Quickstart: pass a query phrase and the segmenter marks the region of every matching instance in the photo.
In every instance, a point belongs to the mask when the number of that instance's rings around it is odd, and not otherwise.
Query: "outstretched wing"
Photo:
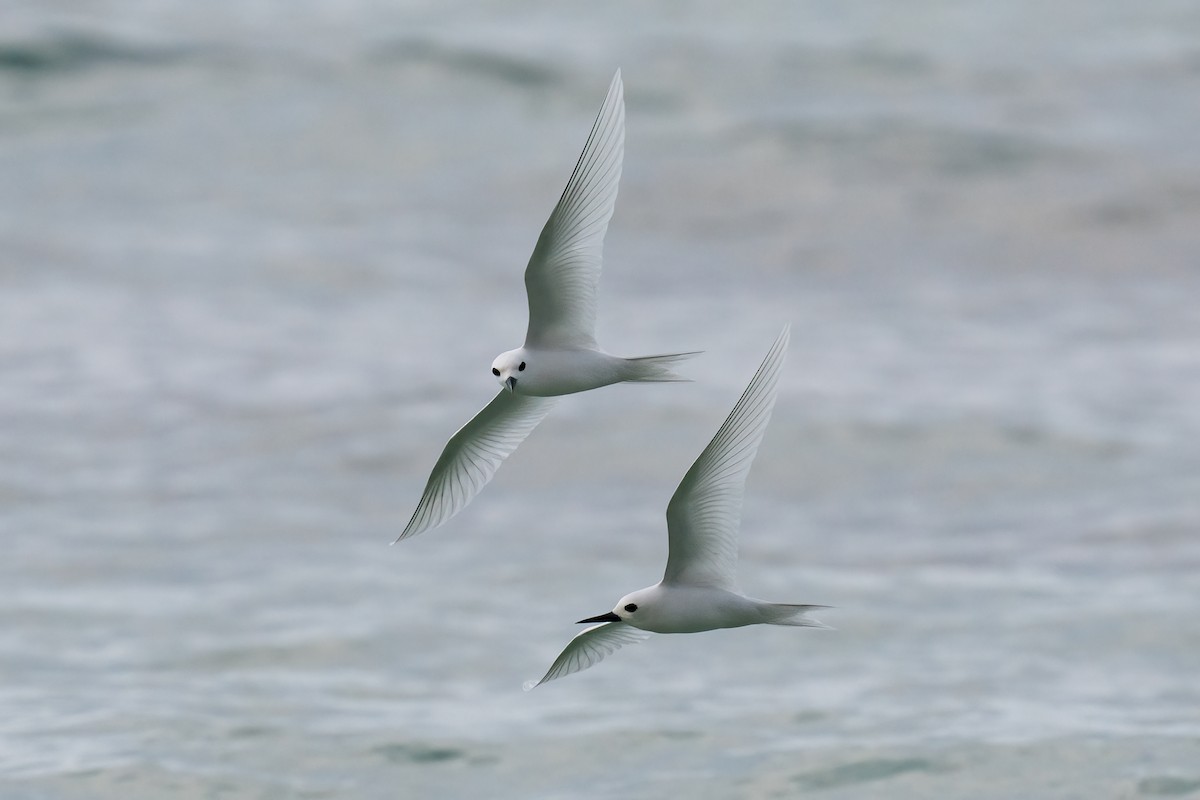
[[[683,478],[667,508],[669,554],[663,583],[693,585],[735,590],[739,527],[746,478],[761,442],[775,402],[777,383],[788,345],[789,326],[785,326],[739,400],[712,440]]]
[[[525,272],[529,311],[529,321],[525,346],[530,347],[596,347],[595,328],[597,292],[601,272],[603,240],[614,209],[622,167],[624,139],[624,108],[621,76],[619,69],[612,79],[608,92],[569,182],[543,229]]]
[[[433,469],[417,507],[397,542],[443,523],[463,509],[493,477],[503,461],[514,451],[553,407],[556,399],[523,395],[502,391],[472,419],[451,437]]]
[[[540,680],[530,680],[523,684],[524,691],[528,691],[544,683],[591,667],[622,646],[639,642],[649,637],[650,633],[621,622],[606,622],[588,628],[575,636]]]

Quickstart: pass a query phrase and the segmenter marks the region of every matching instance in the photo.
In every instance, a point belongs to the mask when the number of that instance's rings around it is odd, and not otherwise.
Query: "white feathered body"
[[[626,596],[617,606],[624,622],[640,629],[657,633],[693,633],[723,628],[731,628],[757,624],[778,624],[810,626],[820,626],[818,622],[797,617],[813,606],[795,606],[770,603],[718,588],[685,586],[668,586],[661,583]],[[638,605],[635,613],[625,612],[625,606],[630,603]]]
[[[556,349],[523,347],[500,355],[496,360],[497,365],[514,365],[509,367],[501,366],[502,381],[510,376],[516,378],[514,393],[539,397],[552,397],[585,391],[621,382],[666,381],[684,380],[669,369],[670,365],[693,355],[686,353],[628,359],[611,355],[598,349],[582,348],[562,348]],[[523,363],[526,369],[517,369]]]

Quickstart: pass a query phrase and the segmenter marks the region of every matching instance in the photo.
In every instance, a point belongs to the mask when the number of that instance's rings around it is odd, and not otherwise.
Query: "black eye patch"
[[[526,367],[526,363],[522,361],[519,365],[518,370],[519,371],[524,371]]]
[[[631,603],[624,606],[624,610],[630,613],[636,612],[638,607],[636,604]]]
[[[492,372],[495,376],[499,376],[500,372],[498,368],[492,367]]]

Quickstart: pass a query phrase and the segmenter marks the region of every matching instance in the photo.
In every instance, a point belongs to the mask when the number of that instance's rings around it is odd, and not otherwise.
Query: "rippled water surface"
[[[503,5],[110,2],[12,5],[0,36],[0,624],[0,795],[7,798],[543,797],[1151,797],[1200,795],[1200,169],[1200,12],[1194,3],[821,4]],[[391,549],[447,436],[492,396],[491,358],[521,342],[526,319],[521,271],[617,66],[625,77],[629,135],[621,194],[606,246],[599,338],[614,353],[706,350],[684,367],[694,383],[613,387],[563,400],[472,506],[444,527]],[[756,628],[652,639],[578,675],[523,693],[576,631],[573,623],[662,575],[666,502],[786,320],[795,327],[779,403],[748,487],[742,542],[742,586],[764,599],[827,604],[834,631]]]

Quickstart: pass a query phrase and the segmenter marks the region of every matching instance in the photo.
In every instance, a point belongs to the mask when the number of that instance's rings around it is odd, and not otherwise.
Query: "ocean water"
[[[0,32],[0,637],[0,798],[31,798],[1100,798],[1200,797],[1200,71],[1200,9],[1194,2],[918,3],[601,4],[331,3],[100,3],[10,2]],[[447,526],[392,548],[447,436],[495,394],[491,358],[522,341],[526,317],[521,271],[617,66],[625,77],[629,132],[621,193],[606,245],[599,338],[618,354],[704,349],[685,369],[694,383],[613,387],[563,400],[478,499]],[[741,584],[759,598],[826,604],[833,631],[756,628],[650,639],[587,671],[525,693],[585,618],[662,575],[667,501],[786,320],[795,327],[779,403],[747,489]]]

